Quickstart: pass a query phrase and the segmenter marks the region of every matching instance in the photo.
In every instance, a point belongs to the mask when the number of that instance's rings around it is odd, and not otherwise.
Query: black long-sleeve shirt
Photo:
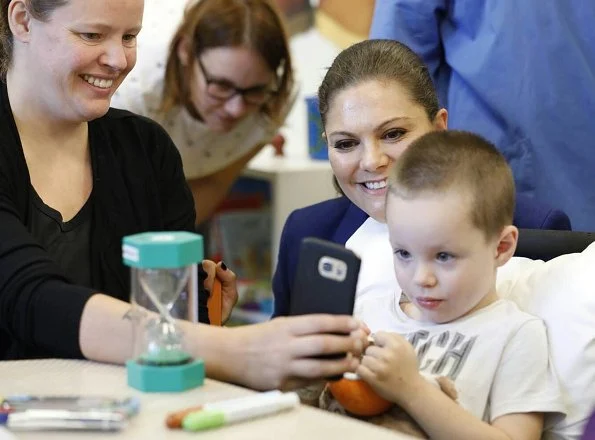
[[[32,235],[28,222],[32,193],[30,178],[22,147],[9,102],[5,83],[0,83],[0,359],[43,357],[82,357],[79,342],[79,326],[83,309],[87,301],[94,293],[101,292],[123,300],[129,300],[129,269],[122,264],[121,241],[123,236],[146,231],[171,230],[193,230],[195,219],[193,198],[184,178],[180,155],[166,132],[155,122],[126,111],[110,109],[105,116],[89,122],[89,138],[93,175],[93,205],[90,236],[91,286],[74,285]]]

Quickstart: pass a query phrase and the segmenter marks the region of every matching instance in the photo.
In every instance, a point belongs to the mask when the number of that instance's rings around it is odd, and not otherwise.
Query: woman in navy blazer
[[[393,163],[413,140],[429,131],[447,129],[447,111],[439,107],[437,97],[427,69],[417,55],[399,42],[384,40],[368,40],[350,47],[339,54],[328,71],[319,89],[319,106],[329,151],[329,159],[335,175],[335,183],[342,196],[294,211],[287,219],[281,238],[277,266],[273,281],[275,301],[274,316],[287,315],[301,241],[305,237],[317,237],[344,245],[371,217],[378,222],[384,223],[384,182]],[[526,195],[518,194],[514,222],[517,227],[531,229],[570,229],[570,221],[566,214]],[[366,92],[366,85],[380,82],[385,93],[379,96]],[[392,255],[387,253],[386,258],[392,260]],[[387,274],[389,284],[392,274]]]

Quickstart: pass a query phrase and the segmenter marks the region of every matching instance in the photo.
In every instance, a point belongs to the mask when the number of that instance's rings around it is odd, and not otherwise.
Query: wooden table
[[[300,439],[314,440],[319,439],[363,440],[404,439],[412,438],[370,424],[302,405],[294,410],[264,418],[232,425],[215,430],[196,433],[168,430],[164,424],[165,415],[170,411],[195,405],[248,395],[254,391],[208,379],[201,388],[182,393],[142,393],[127,386],[125,367],[85,361],[49,359],[47,360],[11,361],[0,362],[0,393],[6,396],[17,394],[48,395],[98,395],[120,397],[135,395],[141,399],[141,410],[126,429],[118,433],[82,432],[16,432],[17,439],[61,439],[76,438],[84,439],[127,438],[150,439],[188,439],[198,437],[203,440],[281,439],[285,440]]]

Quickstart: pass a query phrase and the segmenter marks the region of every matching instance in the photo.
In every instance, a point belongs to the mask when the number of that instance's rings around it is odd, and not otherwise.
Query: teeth
[[[103,89],[110,88],[113,84],[113,80],[108,80],[96,78],[89,75],[83,75],[83,79],[90,84]]]
[[[364,185],[367,189],[374,190],[385,188],[387,185],[386,179],[381,181],[371,182],[364,182]]]

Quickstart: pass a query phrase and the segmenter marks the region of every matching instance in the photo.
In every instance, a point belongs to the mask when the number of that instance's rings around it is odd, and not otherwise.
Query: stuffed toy
[[[342,380],[324,383],[317,383],[299,390],[298,393],[302,403],[344,415],[349,416],[419,438],[429,438],[420,426],[403,410],[398,406],[376,394],[369,385],[353,373],[346,373]],[[423,376],[429,381],[437,386],[449,397],[456,401],[458,394],[452,380],[444,376],[435,377]]]

